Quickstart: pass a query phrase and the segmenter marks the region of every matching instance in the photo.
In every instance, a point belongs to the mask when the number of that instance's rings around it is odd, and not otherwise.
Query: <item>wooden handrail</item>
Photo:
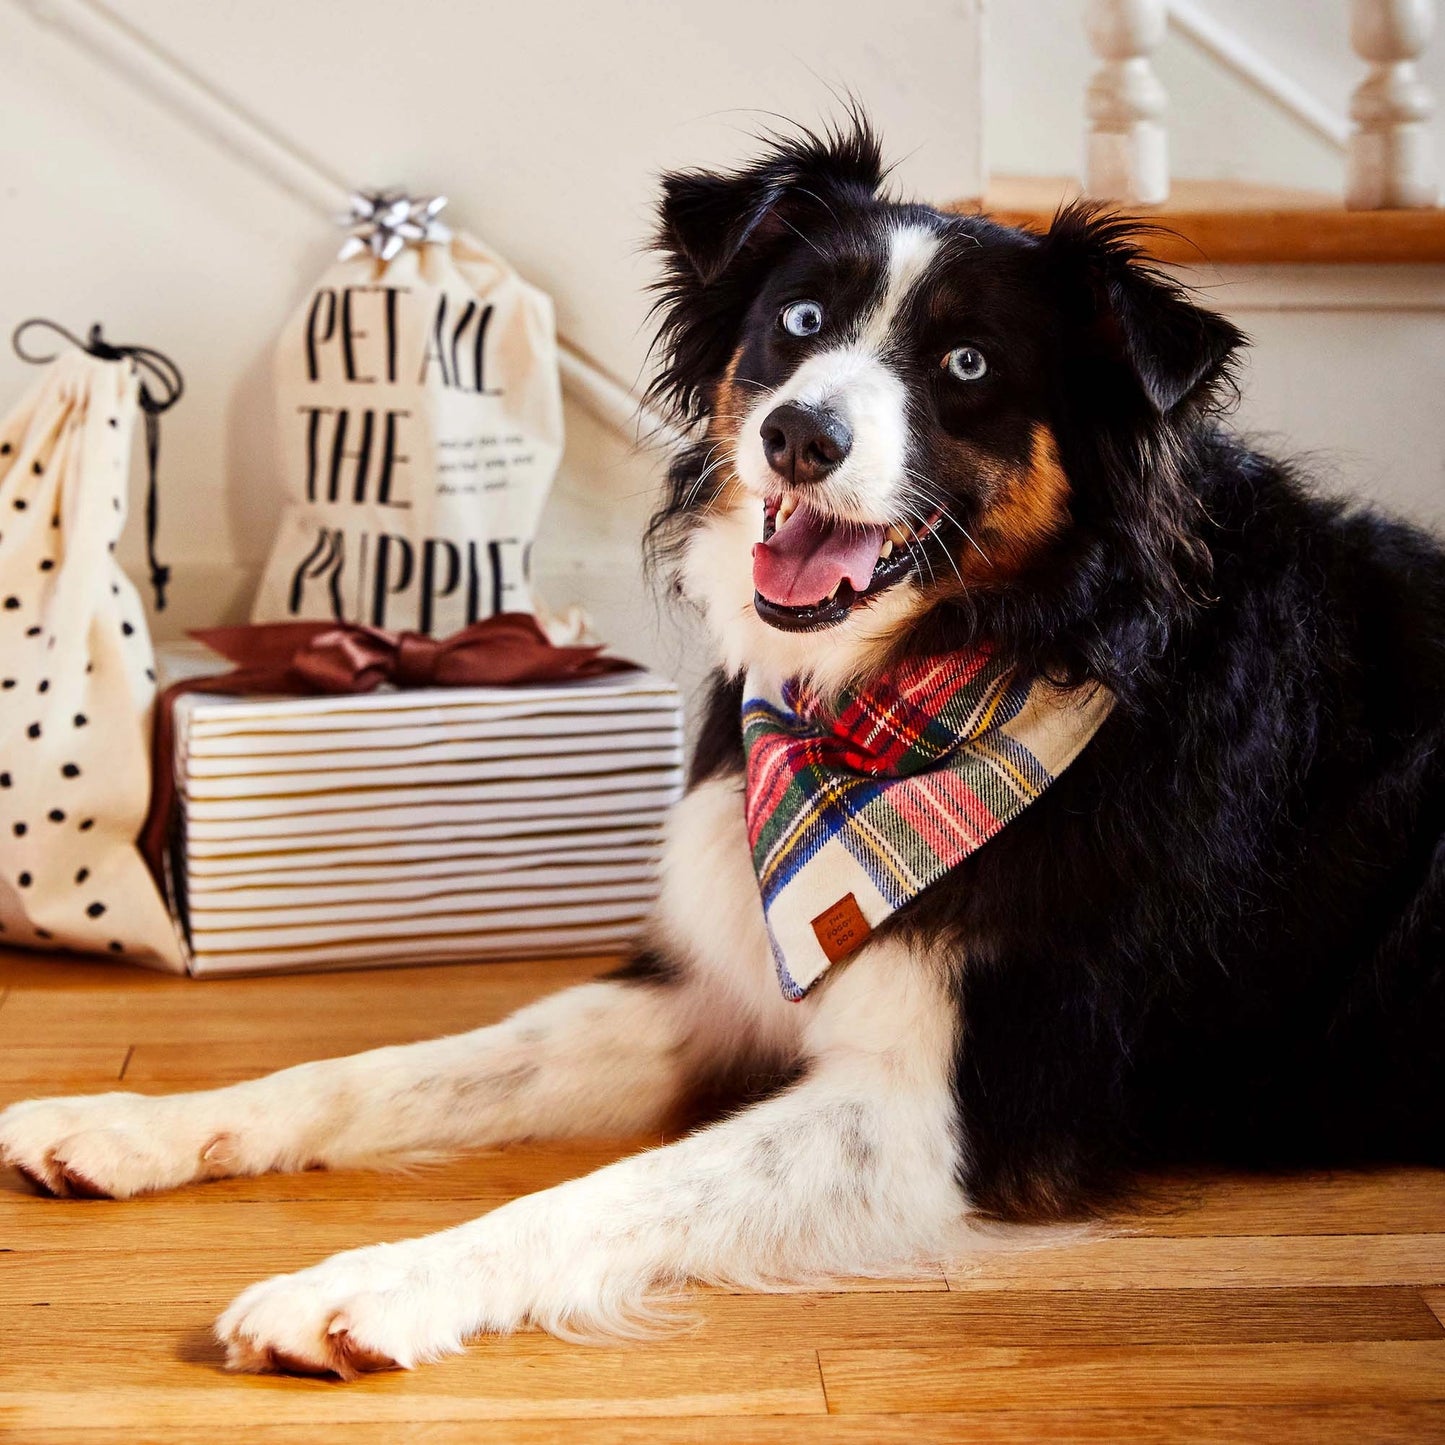
[[[1169,264],[1445,264],[1445,210],[1346,210],[1339,199],[1322,192],[1262,186],[1243,182],[1174,180],[1169,201],[1159,206],[1112,206],[1162,227],[1162,232],[1142,238],[1149,256]],[[1008,224],[1045,230],[1059,205],[1080,195],[1078,181],[1039,177],[995,177],[985,198],[951,202],[945,209],[966,212],[985,211]]]

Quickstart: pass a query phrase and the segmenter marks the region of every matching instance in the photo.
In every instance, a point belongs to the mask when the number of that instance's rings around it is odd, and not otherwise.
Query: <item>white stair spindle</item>
[[[1133,204],[1155,204],[1166,200],[1169,190],[1167,135],[1162,121],[1167,96],[1148,58],[1164,37],[1167,20],[1166,0],[1088,0],[1085,25],[1092,49],[1100,62],[1087,88],[1086,111],[1089,123],[1083,188],[1090,197]]]
[[[1357,125],[1349,141],[1346,204],[1349,209],[1366,210],[1433,207],[1438,203],[1429,123],[1434,107],[1430,90],[1419,78],[1415,63],[1428,41],[1433,25],[1434,0],[1352,0],[1350,36],[1354,50],[1371,68],[1353,93],[1349,112]]]

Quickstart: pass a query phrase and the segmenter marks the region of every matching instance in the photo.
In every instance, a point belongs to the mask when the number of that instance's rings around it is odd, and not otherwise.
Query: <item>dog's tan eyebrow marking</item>
[[[888,271],[884,293],[877,303],[861,320],[857,340],[859,345],[876,352],[884,348],[893,323],[908,297],[931,266],[940,248],[940,239],[932,229],[919,225],[900,225],[889,230],[888,237]]]

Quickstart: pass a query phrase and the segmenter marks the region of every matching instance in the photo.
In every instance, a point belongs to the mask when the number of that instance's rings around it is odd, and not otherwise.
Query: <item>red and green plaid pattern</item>
[[[829,704],[791,682],[775,694],[750,677],[742,714],[747,764],[747,828],[783,993],[799,999],[839,954],[838,930],[824,926],[842,908],[854,924],[843,934],[844,944],[865,933],[960,863],[1029,805],[1078,753],[1107,715],[1113,698],[1100,687],[1064,693],[1046,683],[1023,679],[984,649],[909,662],[861,691],[846,690]]]

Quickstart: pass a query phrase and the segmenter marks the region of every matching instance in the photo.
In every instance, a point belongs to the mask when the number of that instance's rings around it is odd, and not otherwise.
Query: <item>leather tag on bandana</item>
[[[866,942],[872,931],[856,901],[855,896],[850,892],[812,920],[811,926],[830,964],[839,962],[854,952]]]

